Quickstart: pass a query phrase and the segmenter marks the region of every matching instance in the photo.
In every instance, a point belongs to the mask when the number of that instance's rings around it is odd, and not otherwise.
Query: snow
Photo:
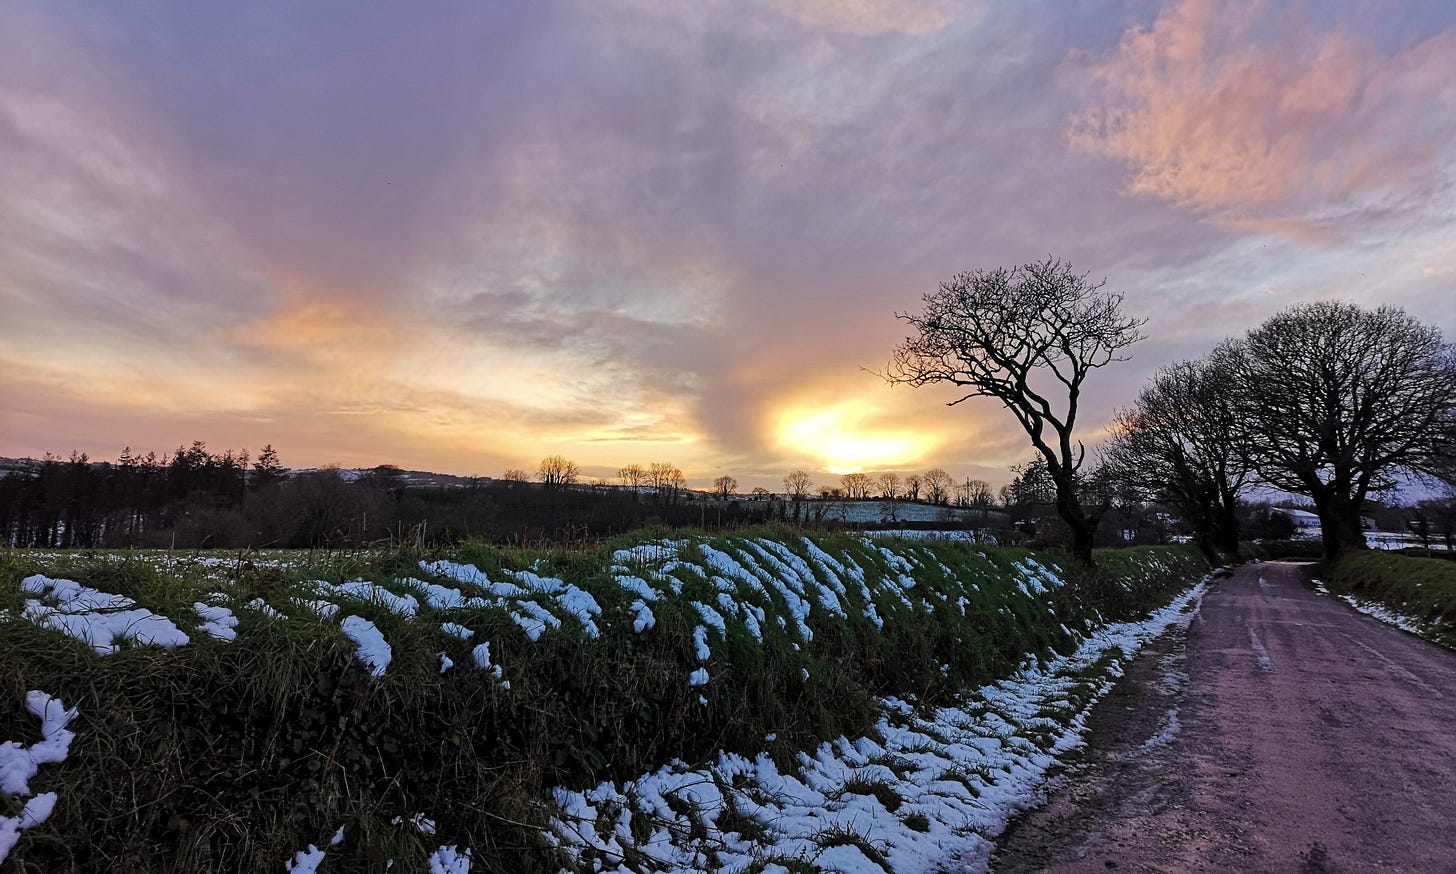
[[[725,619],[715,608],[698,601],[693,601],[689,604],[700,616],[707,626],[717,631],[720,637],[726,639],[727,631]]]
[[[653,588],[647,581],[637,576],[625,575],[617,575],[615,579],[618,585],[625,590],[640,597],[643,601],[656,601],[661,597],[659,592]]]
[[[967,693],[951,707],[918,712],[911,702],[885,698],[882,717],[868,737],[834,739],[781,766],[765,753],[749,756],[721,752],[705,763],[675,762],[635,780],[602,784],[588,791],[556,790],[557,816],[547,837],[588,870],[617,871],[624,858],[640,853],[650,869],[738,872],[771,856],[805,859],[821,870],[882,870],[859,847],[884,855],[889,870],[978,870],[1007,818],[1026,806],[1057,755],[1079,744],[1087,707],[1111,682],[1092,668],[1102,659],[1126,659],[1150,635],[1177,620],[1177,604],[1145,623],[1116,626],[1090,635],[1073,654],[1038,663],[1030,659],[1014,677]],[[815,623],[852,619],[862,631],[944,610],[963,612],[977,598],[1027,599],[1042,606],[1062,581],[1056,568],[1019,558],[1009,586],[979,587],[948,569],[928,546],[865,541],[872,549],[822,547],[807,538],[786,544],[767,538],[737,538],[717,543],[666,541],[617,552],[606,584],[629,594],[632,602],[612,591],[612,619],[642,635],[657,626],[653,608],[667,592],[689,587],[695,669],[686,676],[690,688],[710,686],[711,638],[762,641],[765,627],[808,658]],[[384,585],[361,579],[336,584],[319,581],[296,603],[325,618],[345,614],[339,628],[355,644],[357,656],[376,678],[390,669],[393,652],[377,625],[354,611],[423,621],[464,642],[477,636],[464,622],[500,635],[507,617],[532,641],[561,632],[597,637],[603,610],[589,591],[543,573],[544,561],[522,571],[482,571],[473,565],[442,561],[419,564],[435,581],[403,576]],[[121,596],[38,575],[25,580],[26,618],[76,636],[67,622],[85,616],[85,640],[104,653],[127,641],[177,646],[189,641],[170,621]],[[214,596],[192,603],[201,631],[219,639],[236,639],[238,618]],[[17,840],[23,822],[41,822],[56,799],[37,796],[15,817],[0,820],[0,845]],[[0,779],[27,790],[34,766],[18,777],[19,744],[0,745]],[[443,845],[430,856],[430,871],[468,872],[471,852]],[[765,826],[754,840],[718,827],[718,816],[731,805],[738,815]],[[509,689],[487,641],[480,641],[461,662],[488,672]],[[327,853],[312,844],[285,863],[289,871],[315,871]],[[43,764],[52,736],[70,738],[64,722],[28,751]],[[110,618],[136,613],[127,632],[110,628]],[[260,598],[245,606],[266,616],[282,617]],[[457,665],[449,652],[438,652],[441,674]],[[931,822],[925,833],[904,824],[911,815]],[[422,833],[434,833],[424,813],[410,820]],[[1157,737],[1177,733],[1176,711]],[[483,625],[468,611],[498,611]],[[1197,589],[1180,602],[1185,608],[1202,593]]]
[[[1439,638],[1440,627],[1429,627],[1414,617],[1399,612],[1378,601],[1362,598],[1349,594],[1340,594],[1339,598],[1351,607],[1382,622],[1423,638],[1435,640]],[[1320,594],[1333,595],[1322,580],[1312,580],[1315,590]]]
[[[354,641],[357,647],[356,654],[370,669],[371,675],[375,677],[383,676],[392,659],[392,649],[374,623],[355,615],[349,615],[342,621],[341,630]]]
[[[630,608],[634,615],[633,626],[634,632],[641,633],[654,627],[657,621],[651,609],[641,598],[632,602]]]
[[[398,595],[378,584],[362,579],[335,585],[324,581],[315,582],[318,593],[326,598],[348,597],[380,606],[397,615],[410,616],[416,615],[419,609],[419,603],[414,597]]]
[[[488,669],[491,665],[489,642],[477,645],[472,652],[472,657],[477,667],[483,669]]]
[[[468,848],[462,851],[456,845],[449,845],[438,848],[428,859],[428,874],[469,874],[471,866],[472,852]]]
[[[1195,615],[1205,589],[1201,583],[1143,622],[1111,626],[1087,638],[1074,653],[1040,664],[1030,658],[1017,675],[966,694],[957,705],[922,714],[902,700],[887,699],[875,736],[837,739],[799,756],[794,766],[783,771],[766,752],[752,757],[720,751],[712,762],[696,767],[678,762],[621,784],[607,782],[585,792],[556,788],[557,815],[547,838],[587,871],[624,871],[629,846],[656,867],[688,872],[739,871],[770,856],[805,859],[817,870],[867,871],[986,870],[994,839],[1013,815],[1030,806],[1057,757],[1081,744],[1090,705],[1110,688],[1121,667],[1145,642],[1175,624],[1186,624]],[[766,827],[755,840],[719,826],[719,815],[729,809]],[[865,787],[876,787],[900,800],[893,812]],[[1115,662],[1109,674],[1089,676],[1091,668],[1105,658]],[[691,813],[677,813],[665,800],[671,796],[691,804]],[[858,847],[866,845],[885,858],[883,869]],[[1170,737],[1178,730],[1172,715],[1157,738]],[[906,818],[922,815],[928,831],[909,827]],[[621,812],[612,820],[599,817],[604,805]],[[700,668],[691,681],[708,680]]]
[[[198,602],[194,602],[193,606],[203,623],[201,627],[203,631],[216,639],[224,641],[233,641],[236,637],[237,618],[229,608]]]
[[[27,600],[21,615],[36,624],[62,632],[92,647],[100,655],[113,654],[124,641],[171,648],[187,644],[190,638],[170,620],[145,608],[137,607],[129,597],[105,593],[66,579],[53,579],[37,574],[21,580],[20,589],[41,596],[41,600]]]
[[[464,583],[489,593],[492,598],[466,597],[461,591],[411,579],[402,581],[421,591],[434,609],[496,607],[505,609],[533,642],[548,630],[561,629],[561,620],[535,599],[542,598],[576,620],[589,638],[600,637],[600,630],[595,621],[603,611],[593,596],[575,585],[556,578],[541,576],[533,571],[503,571],[515,582],[493,582],[487,574],[473,565],[440,560],[420,563],[420,567],[428,573]]]
[[[262,597],[257,597],[248,602],[246,606],[250,609],[260,613],[270,619],[281,619],[285,618],[284,614],[270,606]]]
[[[37,775],[41,765],[56,764],[65,761],[75,734],[66,727],[77,714],[75,709],[67,710],[61,700],[38,690],[32,690],[26,694],[26,708],[41,721],[40,732],[43,739],[27,747],[16,740],[0,743],[0,792],[19,798],[31,795],[30,781]],[[45,792],[29,798],[16,817],[0,816],[0,862],[4,861],[19,839],[19,833],[46,821],[59,800],[54,792]]]
[[[441,624],[441,630],[446,633],[467,641],[474,633],[474,631],[458,623],[449,622]]]
[[[291,874],[316,874],[318,866],[325,860],[325,850],[320,849],[314,845],[310,844],[306,851],[300,851],[296,853],[292,861],[285,863],[285,870]]]

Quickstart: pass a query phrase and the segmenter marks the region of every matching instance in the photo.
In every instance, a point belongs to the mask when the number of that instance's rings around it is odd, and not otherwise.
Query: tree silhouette
[[[993,397],[1012,413],[1044,460],[1057,490],[1056,509],[1071,531],[1071,555],[1080,563],[1091,566],[1093,538],[1100,513],[1081,504],[1076,476],[1085,459],[1085,448],[1074,436],[1082,387],[1090,372],[1122,358],[1118,352],[1139,340],[1142,321],[1121,314],[1122,296],[1100,293],[1104,283],[1093,283],[1064,263],[1048,257],[1044,262],[958,274],[923,299],[924,309],[920,314],[896,314],[916,331],[895,349],[884,377],[893,384],[924,385],[943,382],[967,391],[948,405],[956,405],[974,397]]]
[[[1402,472],[1439,473],[1456,409],[1456,353],[1435,327],[1422,324],[1399,308],[1384,306],[1372,311],[1340,302],[1318,302],[1287,309],[1221,350],[1241,388],[1235,410],[1247,427],[1249,449],[1259,476],[1273,486],[1310,497],[1320,517],[1325,560],[1366,546],[1360,516],[1367,496],[1397,487]]]

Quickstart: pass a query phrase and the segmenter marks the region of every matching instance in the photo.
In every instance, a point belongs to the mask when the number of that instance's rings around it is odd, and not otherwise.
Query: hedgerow
[[[0,552],[0,740],[37,741],[36,720],[20,706],[28,690],[43,690],[78,711],[70,757],[43,770],[35,783],[62,799],[47,823],[24,832],[8,863],[19,870],[268,871],[308,844],[323,846],[341,825],[344,840],[329,852],[329,870],[418,869],[431,848],[447,843],[472,848],[476,871],[556,871],[564,859],[541,839],[552,817],[550,789],[629,779],[675,760],[702,761],[724,750],[788,760],[825,739],[870,731],[890,695],[926,708],[1009,674],[1021,663],[1071,651],[1090,628],[1159,606],[1206,570],[1191,548],[1149,548],[1098,553],[1102,572],[1076,575],[1057,556],[959,543],[909,542],[768,530],[729,536],[683,535],[672,541],[626,538],[595,548],[537,550],[468,545],[438,555],[401,551],[281,558]],[[36,577],[69,579],[165,616],[191,639],[173,649],[124,642],[109,656],[35,621]],[[340,626],[345,615],[372,625],[389,645],[387,667],[370,664]],[[196,604],[224,607],[237,618],[234,641],[207,633]],[[16,816],[19,801],[0,792],[0,816]],[[427,834],[418,825],[421,813],[435,821]],[[459,603],[431,600],[451,589]]]
[[[1337,562],[1329,575],[1329,586],[1334,591],[1380,602],[1396,613],[1417,620],[1430,637],[1456,648],[1456,564],[1446,560],[1396,555],[1381,551],[1369,550],[1348,554]]]

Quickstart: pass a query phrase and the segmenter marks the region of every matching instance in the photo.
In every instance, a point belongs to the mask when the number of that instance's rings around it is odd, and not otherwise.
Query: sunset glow
[[[1343,0],[1252,5],[1223,0],[1002,4],[901,0],[845,2],[461,4],[427,15],[407,4],[180,4],[141,14],[126,4],[13,1],[0,38],[0,457],[170,449],[195,440],[237,449],[273,444],[290,466],[376,464],[489,476],[563,452],[599,479],[630,463],[673,462],[696,487],[730,473],[745,487],[779,485],[786,471],[809,464],[827,481],[840,471],[931,467],[1003,483],[1028,444],[1012,418],[989,401],[947,409],[950,390],[887,388],[870,376],[904,334],[895,317],[956,272],[1055,256],[1108,281],[1151,338],[1089,382],[1080,424],[1091,440],[1159,365],[1196,356],[1297,302],[1328,298],[1399,306],[1455,336],[1456,4]]]
[[[881,469],[890,470],[917,466],[935,449],[935,440],[908,430],[884,430],[867,427],[864,421],[872,411],[864,402],[848,401],[829,408],[791,410],[782,414],[777,430],[780,445],[787,451],[816,459],[826,471],[837,475]]]

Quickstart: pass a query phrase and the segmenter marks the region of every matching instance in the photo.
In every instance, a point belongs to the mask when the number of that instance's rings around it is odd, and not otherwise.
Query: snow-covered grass
[[[592,829],[617,841],[620,852],[690,859],[714,849],[757,870],[832,868],[833,860],[887,853],[911,868],[948,847],[971,854],[994,820],[954,821],[923,786],[928,768],[968,787],[958,804],[970,811],[977,792],[1024,793],[1130,642],[1093,646],[1089,633],[1163,603],[1203,571],[1191,550],[1125,550],[1101,555],[1108,574],[1078,578],[1053,557],[966,544],[769,532],[620,541],[597,549],[529,550],[465,546],[444,555],[361,553],[313,564],[284,555],[265,563],[149,555],[0,552],[0,737],[36,743],[35,719],[19,705],[36,688],[76,708],[71,756],[41,769],[34,783],[57,799],[45,823],[12,791],[0,795],[0,815],[15,823],[15,858],[40,868],[104,868],[117,858],[138,870],[279,870],[284,864],[351,867],[393,859],[409,870],[555,871],[564,865],[610,868],[610,851],[570,839],[580,803],[593,806]],[[858,811],[864,796],[897,808],[890,820],[936,840],[900,850],[843,816],[811,823],[803,804],[774,801],[794,780],[824,797],[823,811]],[[712,772],[736,805],[710,821],[678,776]],[[645,774],[665,782],[660,806],[618,808],[603,786],[630,799]],[[1018,763],[1009,783],[985,759],[994,746]],[[628,843],[601,817],[632,811]],[[749,777],[768,781],[746,796]]]
[[[694,766],[679,761],[631,780],[604,783],[585,791],[555,790],[558,812],[549,835],[581,870],[625,872],[643,870],[759,872],[801,870],[855,872],[984,871],[996,839],[1012,816],[1035,803],[1047,773],[1060,755],[1081,744],[1088,712],[1145,642],[1195,614],[1204,590],[1200,583],[1145,620],[1108,626],[1091,635],[1072,653],[1043,662],[1030,658],[1014,676],[958,696],[945,706],[918,709],[893,697],[882,700],[883,714],[868,734],[826,742],[782,765],[767,754],[720,753],[713,761]]]
[[[1456,562],[1445,559],[1402,556],[1373,551],[1348,555],[1341,559],[1329,574],[1328,585],[1331,590],[1356,609],[1433,641],[1456,648]]]

